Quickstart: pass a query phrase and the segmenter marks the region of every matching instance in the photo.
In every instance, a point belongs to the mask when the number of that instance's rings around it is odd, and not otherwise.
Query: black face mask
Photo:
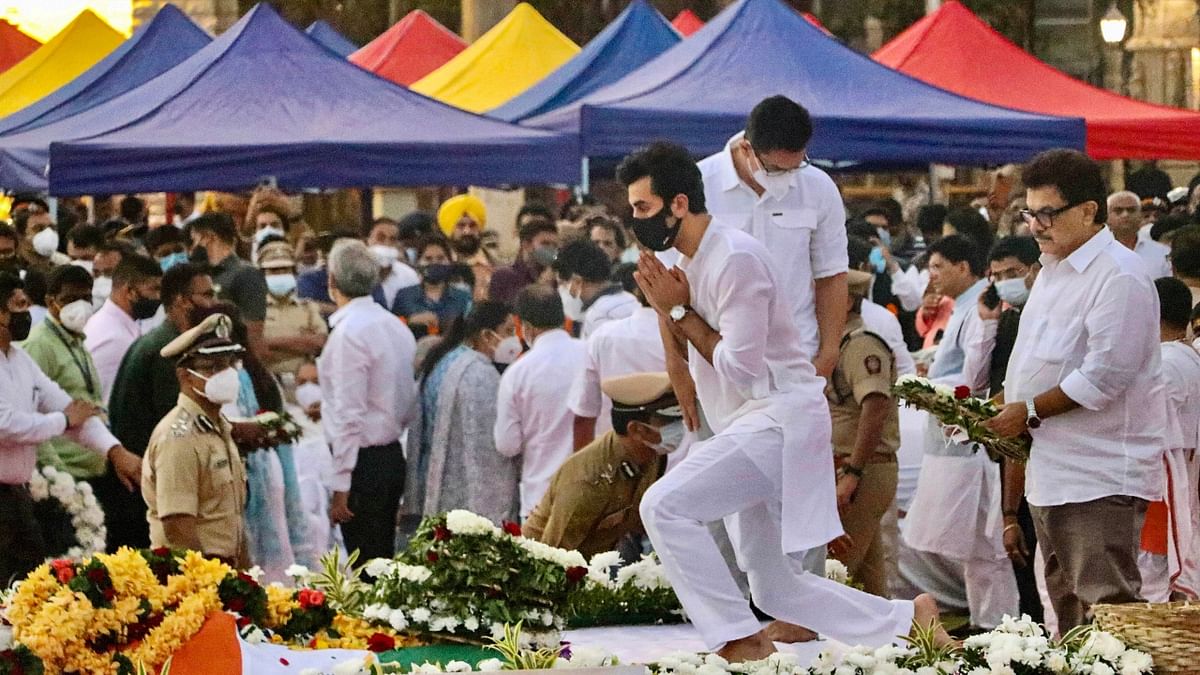
[[[448,264],[431,264],[426,266],[422,269],[424,281],[431,284],[438,284],[448,282],[453,272],[453,266]]]
[[[669,209],[665,206],[655,214],[645,218],[628,217],[627,222],[628,227],[632,229],[639,243],[652,251],[661,252],[672,248],[680,229],[681,223],[678,219],[671,217]]]
[[[196,265],[204,267],[209,266],[209,257],[207,248],[203,245],[198,245],[193,247],[189,255],[189,262]]]
[[[493,366],[501,376],[505,371],[511,364],[505,364],[493,362]]]
[[[160,305],[160,300],[151,298],[142,298],[140,297],[132,303],[132,318],[135,320],[143,320],[151,318],[156,314]]]
[[[19,342],[27,339],[32,327],[32,317],[29,311],[10,313],[8,330],[12,341]]]

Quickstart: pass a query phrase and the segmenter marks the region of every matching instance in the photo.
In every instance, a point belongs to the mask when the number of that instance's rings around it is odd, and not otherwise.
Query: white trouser
[[[1168,556],[1156,554],[1141,550],[1138,554],[1137,564],[1141,577],[1141,593],[1147,602],[1156,603],[1164,603],[1170,601],[1170,592]]]
[[[1016,617],[1020,616],[1019,603],[1019,593],[1011,561],[1007,558],[982,558],[962,561],[965,588],[972,625],[990,630],[999,626],[1005,615]]]
[[[757,459],[774,456],[781,463],[783,435],[776,429],[720,435],[692,447],[686,459],[652,486],[643,497],[640,510],[644,525],[684,610],[710,649],[717,650],[729,641],[754,635],[761,627],[734,580],[706,524],[728,517],[739,533],[735,540],[737,556],[748,576],[752,597],[760,609],[776,618],[805,627],[842,642],[876,647],[901,641],[912,627],[913,609],[912,601],[886,600],[809,573],[798,573],[793,559],[783,553],[780,528],[781,500],[780,472],[764,473],[748,454],[752,452]]]

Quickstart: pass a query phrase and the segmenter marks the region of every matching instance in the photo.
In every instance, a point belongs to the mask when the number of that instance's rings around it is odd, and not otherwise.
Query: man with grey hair
[[[379,266],[368,247],[362,241],[346,239],[335,242],[328,260],[328,291],[338,309],[330,316],[331,332],[318,363],[323,396],[322,417],[333,457],[333,496],[330,509],[331,522],[341,525],[345,545],[348,551],[359,550],[362,559],[394,556],[397,511],[404,485],[405,462],[399,438],[415,412],[416,394],[413,366],[416,346],[414,337],[406,325],[374,301],[370,295],[378,282]]]
[[[1148,232],[1144,235],[1138,234],[1142,223],[1141,202],[1136,193],[1129,191],[1119,191],[1109,195],[1107,199],[1108,215],[1107,224],[1116,240],[1135,252],[1141,258],[1152,278],[1157,278],[1171,275],[1171,271],[1167,258],[1170,252],[1170,248],[1150,238]]]

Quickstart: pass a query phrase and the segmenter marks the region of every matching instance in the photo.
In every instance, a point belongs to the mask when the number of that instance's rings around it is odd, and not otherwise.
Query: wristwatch
[[[675,322],[681,321],[691,309],[689,305],[676,305],[669,310],[669,317]]]
[[[1036,429],[1040,427],[1042,420],[1037,414],[1035,403],[1033,399],[1026,400],[1027,418],[1027,428],[1032,429]]]

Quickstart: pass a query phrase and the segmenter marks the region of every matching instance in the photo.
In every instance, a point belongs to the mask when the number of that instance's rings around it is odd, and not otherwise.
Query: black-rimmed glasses
[[[1054,218],[1084,203],[1089,200],[1070,203],[1060,208],[1052,209],[1048,207],[1034,211],[1027,208],[1022,209],[1018,212],[1022,219],[1027,224],[1032,225],[1035,221],[1042,227],[1048,228],[1053,226],[1053,222]]]

